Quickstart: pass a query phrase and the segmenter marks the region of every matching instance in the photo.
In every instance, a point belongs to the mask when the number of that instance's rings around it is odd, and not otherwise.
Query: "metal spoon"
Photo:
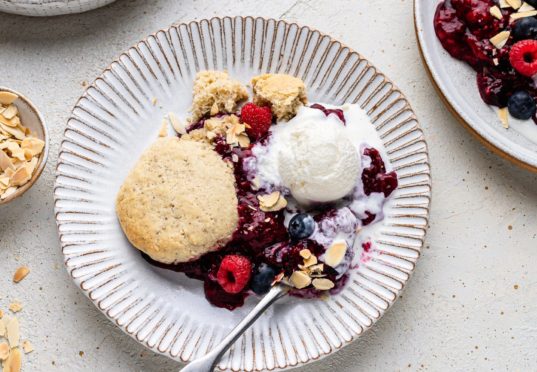
[[[263,312],[267,309],[276,301],[288,293],[289,287],[282,283],[278,283],[272,288],[254,308],[213,350],[203,357],[197,359],[188,364],[181,372],[212,372],[220,360],[223,355],[240,336],[258,319]]]

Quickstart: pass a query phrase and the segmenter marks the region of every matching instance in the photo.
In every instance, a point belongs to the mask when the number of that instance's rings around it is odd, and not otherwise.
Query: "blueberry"
[[[271,287],[275,277],[279,273],[276,269],[270,266],[265,263],[261,263],[257,268],[251,280],[250,285],[251,288],[256,294],[261,295],[267,293]]]
[[[534,100],[527,91],[517,91],[508,99],[508,109],[510,114],[514,117],[518,119],[525,120],[529,119],[535,114],[537,109],[536,104]]]
[[[291,238],[295,240],[305,239],[306,238],[313,234],[315,226],[315,222],[312,216],[305,213],[301,213],[294,216],[291,220],[289,224],[288,231]]]
[[[521,19],[516,22],[512,30],[512,34],[515,39],[516,40],[537,39],[537,19],[533,17],[527,17]],[[537,4],[537,0],[535,1]]]

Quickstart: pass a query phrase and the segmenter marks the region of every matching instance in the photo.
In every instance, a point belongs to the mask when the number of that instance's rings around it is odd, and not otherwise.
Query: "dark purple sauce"
[[[230,254],[238,254],[246,257],[251,261],[254,271],[262,262],[282,270],[286,275],[290,275],[304,261],[299,252],[303,249],[308,249],[318,257],[322,255],[326,248],[312,240],[291,241],[284,223],[284,211],[264,212],[259,209],[258,193],[264,194],[263,190],[254,190],[243,165],[245,160],[253,155],[251,149],[255,144],[246,149],[231,148],[222,136],[215,140],[215,149],[224,159],[233,165],[237,191],[239,220],[237,228],[229,242],[217,251],[205,254],[195,261],[170,265],[157,262],[146,255],[142,256],[150,263],[158,267],[183,273],[192,278],[204,281],[204,289],[207,300],[213,305],[231,310],[242,306],[250,291],[248,286],[239,294],[230,294],[224,291],[218,282],[216,276],[223,257]],[[365,149],[364,154],[371,157],[371,167],[364,169],[362,177],[367,195],[373,192],[383,192],[387,197],[397,185],[397,178],[394,172],[386,173],[384,163],[376,149]],[[329,293],[336,294],[343,288],[348,276],[337,278],[338,274],[334,268],[324,264],[323,275],[334,282],[335,286]],[[291,291],[292,295],[309,298],[318,297],[323,293],[313,288]],[[315,218],[318,223],[325,218],[332,218],[337,211],[333,209],[317,215]],[[188,128],[189,131],[203,127],[204,119]],[[367,219],[362,222],[366,225],[376,218],[372,214],[372,220]],[[327,115],[333,113],[339,116],[339,110],[331,110]],[[265,139],[261,139],[257,142],[264,143]]]
[[[526,90],[537,100],[537,91],[532,79],[519,74],[511,65],[509,61],[509,53],[516,40],[511,36],[503,48],[498,50],[489,39],[504,30],[510,30],[512,25],[509,21],[510,14],[514,12],[512,8],[501,9],[503,17],[501,20],[494,17],[490,12],[491,7],[497,5],[493,0],[445,0],[438,5],[434,19],[434,26],[436,34],[443,47],[452,57],[467,62],[477,73],[477,84],[481,97],[485,103],[500,107],[505,107],[510,96],[517,90]]]

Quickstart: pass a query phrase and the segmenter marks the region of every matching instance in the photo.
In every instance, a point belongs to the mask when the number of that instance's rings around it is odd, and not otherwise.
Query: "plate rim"
[[[444,105],[464,128],[486,148],[496,154],[523,169],[537,173],[537,157],[534,164],[528,163],[507,149],[502,148],[498,145],[493,143],[487,136],[479,132],[476,128],[478,126],[466,120],[457,108],[448,95],[444,93],[444,89],[438,75],[439,75],[433,64],[428,57],[429,52],[423,38],[424,29],[419,16],[422,0],[413,0],[413,5],[414,31],[421,60],[427,75],[434,88]]]
[[[416,122],[416,128],[412,131],[420,131],[420,141],[425,147],[423,164],[428,168],[426,174],[427,182],[421,186],[427,187],[427,192],[421,195],[427,199],[427,204],[422,207],[427,213],[420,217],[425,220],[424,226],[415,225],[412,227],[423,231],[423,236],[418,238],[420,245],[412,270],[408,272],[408,278],[404,283],[403,287],[392,301],[388,301],[388,306],[370,326],[363,328],[363,332],[356,337],[353,335],[349,341],[345,340],[338,348],[330,347],[330,352],[320,353],[318,357],[311,357],[306,361],[297,360],[295,365],[287,363],[283,368],[277,365],[270,371],[288,370],[297,368],[323,359],[348,346],[361,337],[373,327],[397,301],[406,288],[415,271],[425,243],[429,226],[432,197],[432,179],[429,149],[422,127],[408,98],[391,79],[384,74],[359,52],[345,43],[314,27],[298,22],[270,17],[256,16],[249,15],[245,16],[238,15],[236,16],[216,16],[208,18],[198,18],[187,21],[177,21],[168,26],[149,34],[123,50],[99,73],[91,83],[86,86],[84,91],[76,101],[70,112],[67,123],[73,118],[75,109],[79,106],[80,102],[88,96],[90,88],[95,88],[98,80],[103,79],[106,73],[112,70],[113,65],[120,62],[121,56],[128,56],[127,52],[133,49],[138,49],[140,44],[147,43],[151,37],[156,38],[159,33],[167,33],[174,28],[178,28],[183,25],[188,26],[205,22],[230,20],[232,22],[239,20],[243,22],[247,20],[254,22],[259,19],[265,22],[283,23],[288,26],[295,26],[299,29],[307,29],[311,32],[317,32],[321,38],[328,38],[330,43],[338,43],[342,49],[346,49],[351,53],[355,53],[365,64],[366,68],[372,68],[374,72],[380,74],[385,82],[391,84],[391,91],[399,93],[406,103],[406,107],[412,115],[408,116]],[[126,325],[121,325],[104,310],[99,305],[101,301],[90,298],[90,291],[83,288],[80,278],[75,277],[68,266],[64,251],[64,244],[61,238],[64,234],[60,230],[60,222],[57,215],[61,213],[55,206],[61,197],[57,194],[57,189],[61,187],[57,181],[61,173],[59,168],[62,163],[60,157],[64,150],[64,144],[67,140],[65,134],[70,128],[66,125],[59,145],[58,158],[55,170],[55,183],[53,191],[54,197],[54,212],[60,244],[64,258],[64,265],[71,279],[79,289],[98,309],[104,315],[114,324],[138,343],[157,354],[163,355],[182,364],[190,362],[179,355],[176,359],[167,352],[163,352],[158,349],[158,345],[150,346],[146,341],[137,339],[136,332],[128,332]],[[269,371],[265,365],[262,370],[254,366],[254,371]],[[217,371],[228,371],[228,369],[217,367]]]

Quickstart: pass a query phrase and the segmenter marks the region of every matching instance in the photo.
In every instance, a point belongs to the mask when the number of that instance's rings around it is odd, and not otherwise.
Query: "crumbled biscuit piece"
[[[296,115],[299,108],[307,103],[306,89],[304,82],[300,79],[289,75],[281,74],[265,74],[252,78],[252,84],[254,95],[253,102],[260,106],[270,106],[273,113],[279,120],[288,120]]]
[[[214,115],[221,113],[231,113],[236,111],[238,104],[248,98],[248,93],[245,87],[239,82],[230,78],[227,72],[213,71],[202,71],[197,74],[194,82],[193,93],[193,103],[190,111],[192,115],[189,122],[196,122],[209,114]]]

